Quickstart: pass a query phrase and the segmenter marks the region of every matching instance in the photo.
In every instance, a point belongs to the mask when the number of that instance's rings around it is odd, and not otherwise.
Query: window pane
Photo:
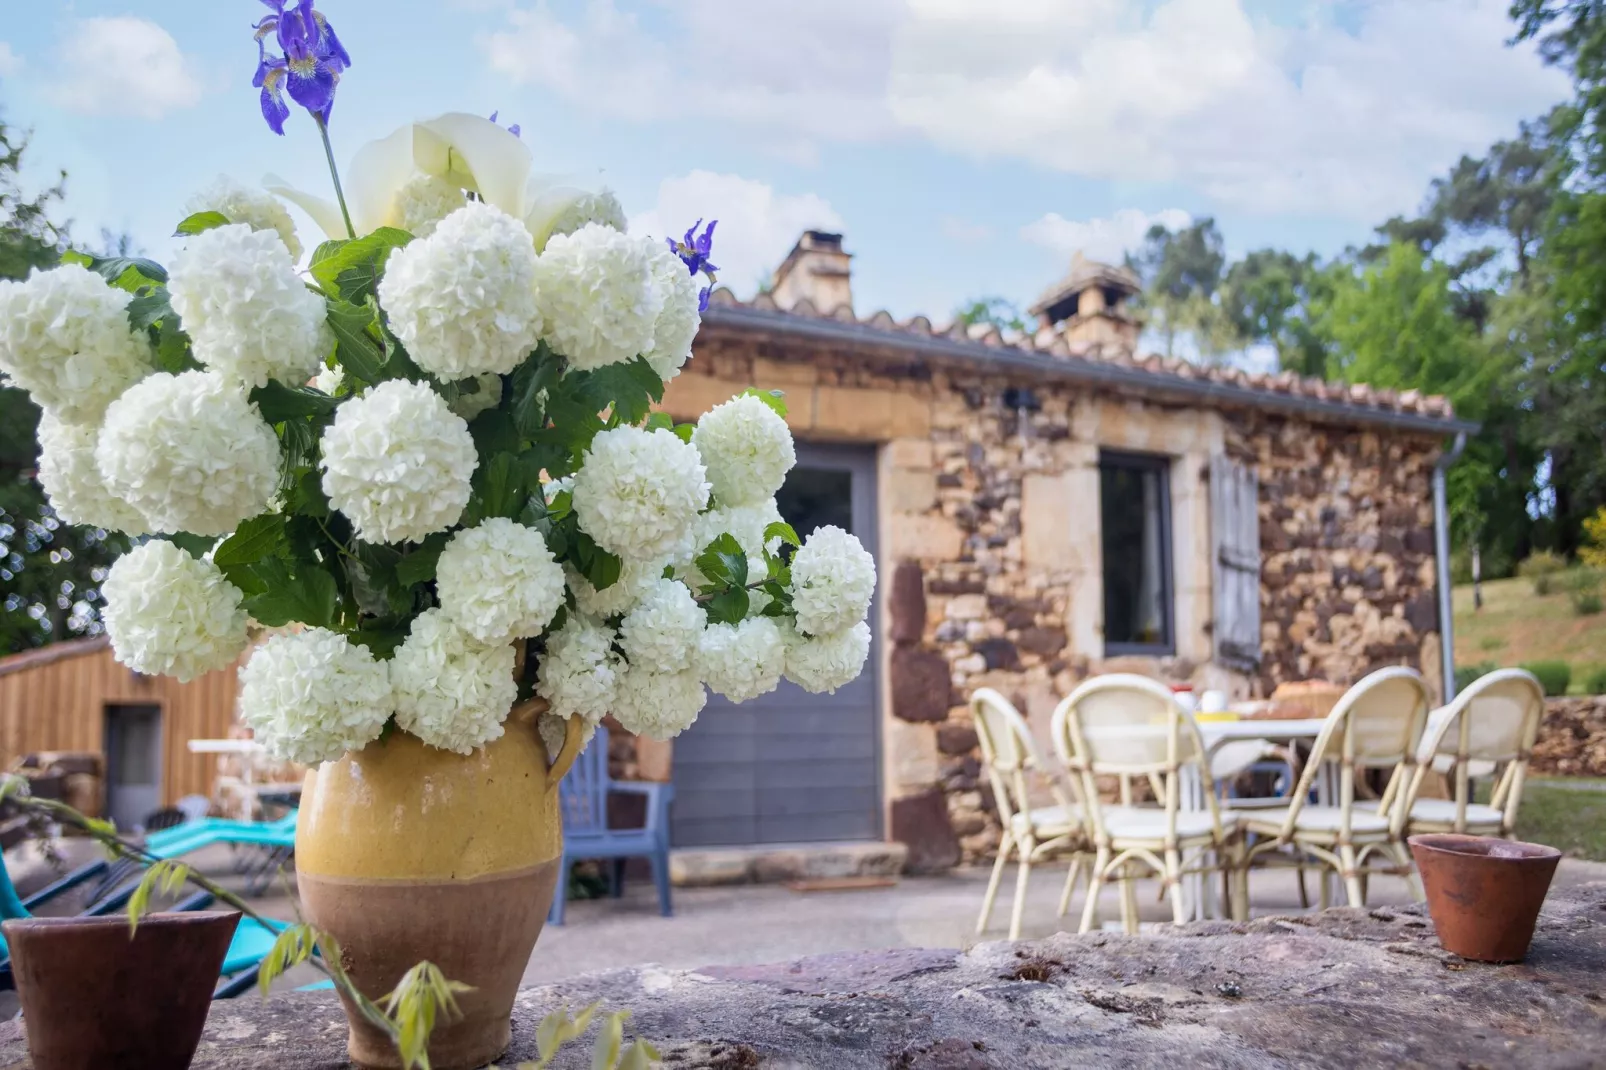
[[[852,513],[852,474],[847,470],[798,467],[792,469],[776,497],[777,505],[782,516],[796,531],[800,538],[806,539],[817,527],[833,525],[853,534]]]
[[[1168,573],[1169,536],[1165,529],[1167,484],[1163,462],[1105,459],[1101,465],[1101,500],[1105,635],[1106,645],[1139,645],[1163,647],[1170,645]]]

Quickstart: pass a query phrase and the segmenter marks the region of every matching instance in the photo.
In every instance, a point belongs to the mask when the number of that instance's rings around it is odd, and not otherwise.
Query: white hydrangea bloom
[[[596,224],[621,232],[627,231],[628,223],[623,207],[612,190],[604,188],[599,191],[584,191],[573,197],[553,219],[548,237],[572,234],[589,224]]]
[[[321,440],[323,488],[333,506],[353,521],[359,537],[370,542],[416,541],[456,523],[471,494],[470,480],[479,459],[467,426],[427,384],[391,379],[342,404]]]
[[[57,515],[66,523],[84,525],[137,535],[148,532],[148,524],[137,510],[110,492],[95,463],[94,453],[99,431],[96,427],[66,423],[47,410],[42,414],[38,429],[38,438],[41,449],[37,475]]]
[[[489,373],[508,374],[529,355],[541,338],[542,318],[535,291],[537,255],[521,222],[486,202],[468,202],[443,221],[429,238],[416,240],[391,254],[378,289],[379,302],[389,315],[389,325],[420,368],[446,381]]]
[[[764,552],[779,553],[781,540],[777,537],[766,540],[764,534],[770,524],[782,520],[776,501],[772,498],[753,505],[715,507],[701,514],[694,526],[694,551],[677,562],[677,572],[695,589],[699,589],[709,581],[695,565],[694,558],[722,534],[731,534],[747,553],[749,582],[757,581],[768,573]],[[749,594],[751,614],[761,611],[770,599],[760,590],[751,590]]]
[[[397,650],[389,665],[398,726],[431,746],[463,755],[503,735],[503,724],[518,695],[514,676],[515,652],[511,643],[483,644],[454,624],[440,608],[433,608],[414,619],[409,636]]]
[[[266,191],[245,186],[221,174],[209,185],[195,194],[187,201],[184,209],[186,216],[207,212],[219,212],[232,224],[245,224],[257,231],[271,231],[277,234],[294,260],[299,260],[303,251],[292,217],[280,201]]]
[[[514,639],[540,635],[565,600],[565,575],[537,530],[498,516],[454,534],[441,554],[437,567],[437,592],[442,610],[460,627],[483,643],[508,643]]]
[[[242,521],[268,510],[279,487],[280,441],[242,390],[215,372],[196,370],[175,375],[158,372],[133,386],[108,408],[95,451],[95,461],[109,491],[137,510],[155,531],[227,536]]]
[[[343,368],[337,365],[333,367],[323,366],[313,379],[311,386],[332,397],[337,396],[345,382],[345,374]]]
[[[757,397],[744,394],[714,407],[699,420],[691,440],[706,465],[714,499],[722,505],[758,504],[774,497],[796,461],[793,439],[784,419]]]
[[[654,672],[671,672],[685,669],[692,664],[707,617],[685,584],[677,580],[659,578],[640,601],[624,618],[620,627],[620,644],[631,666]]]
[[[627,425],[597,433],[574,480],[573,503],[579,526],[606,550],[625,559],[663,560],[678,550],[707,502],[709,487],[698,451],[664,428],[648,431]]]
[[[670,739],[691,726],[706,703],[707,693],[695,670],[689,669],[677,672],[656,673],[630,667],[620,674],[613,714],[622,727],[634,734],[660,740]]]
[[[857,538],[835,526],[825,526],[815,530],[793,557],[791,564],[792,593],[798,629],[810,636],[841,632],[867,615],[876,584],[876,572],[873,558],[862,546]]]
[[[570,615],[562,628],[548,638],[545,652],[538,666],[536,693],[549,702],[553,716],[564,718],[577,713],[594,725],[610,712],[615,702],[617,682],[623,666],[611,648],[615,636],[612,630],[580,615]]]
[[[662,303],[657,289],[647,241],[593,222],[570,235],[554,235],[539,258],[537,290],[546,322],[546,338],[555,350],[567,358],[571,369],[590,370],[635,358],[652,348],[657,317]]]
[[[461,393],[449,404],[449,408],[467,422],[471,422],[476,416],[499,405],[503,394],[503,384],[500,376],[493,372],[473,377],[472,381],[477,388],[471,393]]]
[[[308,765],[337,760],[347,751],[357,751],[378,738],[393,709],[389,664],[376,660],[368,650],[325,628],[314,628],[273,636],[257,649],[240,671],[239,716],[274,759]]]
[[[465,205],[464,189],[435,175],[417,174],[400,187],[395,196],[393,210],[400,228],[420,239],[430,237],[442,221]]]
[[[868,656],[871,635],[868,623],[861,621],[851,627],[838,632],[807,637],[788,627],[782,629],[786,647],[786,677],[811,693],[830,693],[856,678],[862,670]]]
[[[628,223],[621,204],[610,189],[593,190],[555,182],[549,177],[534,176],[527,185],[524,222],[537,250],[544,250],[552,236],[570,234],[592,223],[624,232]]]
[[[538,732],[548,753],[549,761],[556,761],[566,740],[568,723],[566,718],[548,712],[542,714],[537,721]],[[582,727],[580,749],[584,749],[595,735],[597,724],[586,720]]]
[[[623,560],[620,577],[606,589],[598,590],[572,566],[564,565],[566,581],[582,613],[600,620],[622,615],[633,609],[664,573],[664,562]]]
[[[48,271],[36,271],[26,281],[0,280],[0,367],[12,384],[30,393],[36,404],[54,411],[64,420],[85,424],[98,423],[109,404],[129,387],[155,370],[147,337],[131,329],[126,310],[132,294],[109,286],[101,277],[76,264],[66,264]]]
[[[327,324],[325,299],[305,286],[289,252],[274,230],[258,231],[243,223],[217,227],[190,237],[172,262],[169,285],[172,308],[179,314],[197,360],[208,368],[249,387],[262,387],[271,379],[293,386],[304,384],[316,374],[335,343]]]
[[[744,702],[774,690],[778,685],[786,664],[786,647],[782,630],[773,618],[753,617],[734,625],[723,623],[709,625],[700,638],[697,663],[699,674],[711,690],[734,702]]]
[[[170,541],[153,540],[136,547],[113,563],[100,590],[105,601],[104,619],[117,661],[142,674],[172,676],[183,683],[232,663],[247,646],[247,616],[242,607],[243,596],[212,563],[193,557]]]
[[[666,381],[673,379],[691,356],[691,349],[701,321],[699,284],[682,260],[662,242],[650,245],[653,279],[660,305],[655,322],[651,348],[643,354],[659,376]]]

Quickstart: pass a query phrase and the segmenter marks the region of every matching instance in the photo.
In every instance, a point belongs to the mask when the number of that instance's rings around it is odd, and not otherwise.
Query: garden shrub
[[[1571,669],[1567,662],[1556,660],[1526,662],[1520,667],[1534,675],[1540,682],[1547,697],[1561,696],[1566,694],[1571,680]]]

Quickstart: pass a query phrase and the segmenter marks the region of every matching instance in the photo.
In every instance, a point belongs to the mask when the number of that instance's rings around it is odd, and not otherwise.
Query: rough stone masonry
[[[1328,911],[1319,915],[1262,918],[1247,924],[1199,923],[1152,935],[1062,934],[1037,942],[983,944],[971,950],[893,950],[830,955],[773,965],[670,972],[648,966],[591,975],[520,992],[515,1012],[514,1043],[502,1066],[533,1057],[537,1021],[562,1003],[574,1009],[595,1000],[634,1012],[626,1028],[659,1046],[667,1067],[733,1070],[1051,1070],[1064,1067],[1257,1068],[1475,1067],[1568,1070],[1606,1065],[1606,882],[1553,889],[1526,964],[1494,966],[1466,962],[1441,950],[1421,908]],[[215,1003],[194,1065],[197,1070],[322,1070],[344,1066],[345,1023],[334,996],[326,991]],[[29,1068],[20,1022],[0,1025],[0,1068]],[[590,1066],[589,1048],[576,1047],[554,1063],[564,1069]]]

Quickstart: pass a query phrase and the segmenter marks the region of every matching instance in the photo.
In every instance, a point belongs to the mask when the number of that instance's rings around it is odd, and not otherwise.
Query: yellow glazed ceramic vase
[[[466,757],[429,747],[401,731],[306,773],[296,835],[297,885],[308,921],[337,939],[349,977],[364,994],[375,999],[392,990],[406,971],[425,959],[474,990],[459,996],[462,1018],[438,1024],[429,1045],[435,1070],[482,1066],[505,1051],[510,1041],[510,1014],[520,979],[544,923],[559,875],[562,835],[557,786],[582,746],[582,722],[572,717],[560,756],[552,764],[534,726],[544,704],[537,700],[514,709],[502,737]],[[396,1047],[347,1004],[349,1054],[360,1067],[400,1068]]]

